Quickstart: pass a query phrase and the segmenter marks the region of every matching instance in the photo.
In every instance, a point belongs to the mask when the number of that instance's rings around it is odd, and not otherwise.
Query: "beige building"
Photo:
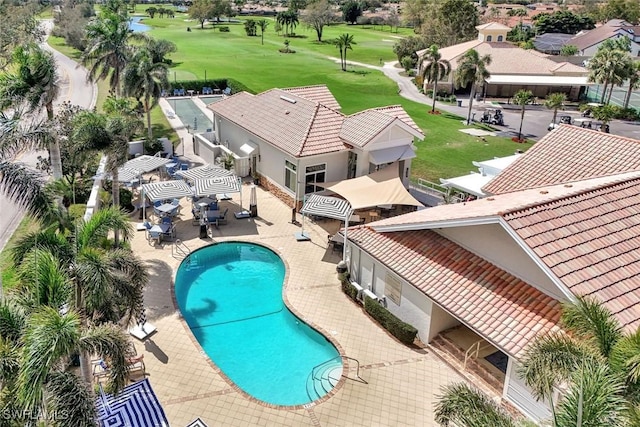
[[[584,67],[565,62],[557,62],[553,56],[544,54],[533,50],[525,50],[507,42],[506,38],[510,28],[501,24],[493,22],[477,26],[478,32],[478,39],[439,49],[443,59],[448,60],[451,64],[452,72],[447,80],[439,83],[439,87],[453,93],[456,89],[454,83],[454,75],[461,57],[469,50],[474,49],[482,56],[490,55],[492,62],[487,68],[491,75],[485,82],[484,87],[478,90],[478,97],[492,97],[507,98],[512,96],[520,89],[530,90],[537,97],[543,98],[553,92],[561,92],[566,93],[569,100],[577,100],[586,89],[588,82],[588,71]],[[418,58],[422,58],[426,50],[417,51]],[[431,86],[428,82],[424,82],[424,90],[428,90]]]

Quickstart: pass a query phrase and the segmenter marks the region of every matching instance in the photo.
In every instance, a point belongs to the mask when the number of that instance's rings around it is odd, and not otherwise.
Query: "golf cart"
[[[585,108],[582,112],[582,116],[585,117],[592,117],[592,112],[594,108],[598,108],[603,106],[603,104],[591,102],[586,104],[587,108]]]
[[[480,122],[485,123],[496,125],[503,126],[504,124],[503,114],[501,109],[489,108],[483,112],[483,114],[480,119]]]
[[[550,123],[548,127],[549,131],[556,128],[560,124],[572,124],[572,120],[571,116],[565,115],[563,115],[559,117],[559,119],[558,123]]]

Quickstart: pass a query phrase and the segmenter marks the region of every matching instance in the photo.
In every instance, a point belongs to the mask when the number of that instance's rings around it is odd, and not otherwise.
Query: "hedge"
[[[341,283],[343,292],[351,298],[352,300],[357,301],[357,295],[358,291],[356,289],[351,283],[349,280],[343,280]]]
[[[402,321],[382,306],[375,300],[365,295],[365,302],[364,306],[367,313],[377,321],[395,337],[405,344],[409,345],[413,344],[417,334],[417,329],[411,325]]]
[[[169,93],[173,93],[173,89],[179,89],[192,90],[200,92],[203,87],[211,87],[211,88],[223,90],[229,87],[233,93],[244,91],[254,94],[257,93],[250,89],[240,82],[231,78],[220,78],[218,79],[196,80],[183,80],[170,82],[170,86]]]

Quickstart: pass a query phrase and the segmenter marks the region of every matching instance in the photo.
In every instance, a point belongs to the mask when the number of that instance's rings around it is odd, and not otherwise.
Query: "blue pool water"
[[[205,130],[213,128],[213,122],[195,103],[192,99],[187,97],[188,98],[171,98],[168,100],[169,104],[185,126],[189,125],[190,129],[195,131],[197,133],[204,132]],[[214,116],[211,111],[211,116]]]
[[[181,263],[176,276],[175,285],[176,300],[182,315],[205,352],[222,371],[239,387],[251,396],[268,403],[288,406],[305,404],[317,399],[328,392],[335,382],[330,387],[314,383],[311,373],[318,377],[323,376],[316,367],[333,359],[333,368],[342,369],[338,351],[326,338],[291,313],[282,300],[282,289],[286,268],[278,255],[265,247],[249,243],[225,242],[206,247],[194,252]]]
[[[150,30],[151,28],[150,26],[143,24],[139,22],[144,18],[140,16],[129,17],[129,29],[134,32],[146,32]]]

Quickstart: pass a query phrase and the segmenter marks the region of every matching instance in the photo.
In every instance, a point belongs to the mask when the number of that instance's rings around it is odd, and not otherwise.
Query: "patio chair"
[[[226,216],[228,212],[229,208],[226,208],[218,218],[216,222],[217,222],[218,226],[220,224],[227,224],[227,220]]]
[[[189,165],[185,163],[181,163],[183,164],[180,164],[180,170],[185,171],[189,169]]]
[[[232,88],[228,87],[224,89],[223,94],[228,96],[229,95],[231,94],[231,89]]]
[[[168,231],[162,234],[163,238],[165,236],[171,239],[175,238],[176,236],[176,229],[174,224],[172,224]]]
[[[171,204],[175,206],[179,206],[180,202],[181,201],[177,198],[174,198],[171,202]]]
[[[169,92],[166,90],[162,90],[161,93],[161,97],[165,97],[165,99],[168,95],[169,97]]]
[[[213,91],[211,87],[203,87],[202,90],[202,94],[204,95],[208,95],[213,94]]]
[[[162,239],[162,233],[159,231],[155,231],[147,230],[147,239],[149,243],[154,242],[154,244],[160,244]]]
[[[172,220],[170,216],[164,216],[163,218],[162,216],[161,223],[164,224],[172,224]]]
[[[173,96],[179,96],[180,94],[180,89],[173,89]]]
[[[154,207],[158,207],[162,205],[163,204],[161,200],[156,200],[158,201],[154,201],[153,204]]]

